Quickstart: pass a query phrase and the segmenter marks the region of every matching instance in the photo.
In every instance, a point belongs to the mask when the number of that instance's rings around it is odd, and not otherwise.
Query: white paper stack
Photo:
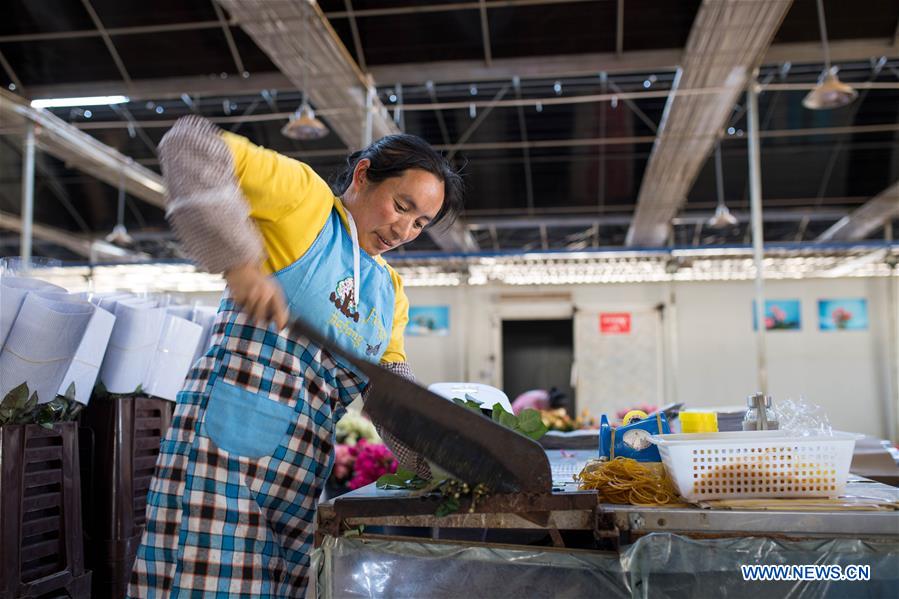
[[[116,320],[100,371],[100,379],[110,393],[132,393],[143,384],[161,334],[166,315],[165,309],[152,307],[150,303],[126,299],[115,303]]]
[[[114,325],[116,319],[114,315],[101,308],[97,307],[94,311],[83,337],[58,392],[63,396],[72,382],[75,386],[75,400],[87,406],[93,391]]]
[[[202,335],[203,330],[201,326],[173,314],[166,315],[162,332],[143,383],[143,389],[147,394],[172,401],[176,400],[177,393],[182,389],[184,381],[194,361],[194,356]]]
[[[46,292],[53,291],[63,293],[67,293],[66,289],[38,279],[12,276],[2,276],[0,280],[0,349],[4,345],[19,311],[28,293],[39,290]]]
[[[36,293],[27,293],[9,332],[7,342],[0,353],[0,397],[4,397],[9,391],[22,383],[27,383],[30,392],[37,392],[40,403],[47,403],[54,399],[78,349],[95,309],[90,303],[81,301],[64,301],[42,297]]]

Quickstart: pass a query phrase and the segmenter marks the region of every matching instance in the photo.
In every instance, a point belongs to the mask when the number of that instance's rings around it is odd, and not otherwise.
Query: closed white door
[[[661,312],[654,307],[629,309],[617,306],[609,309],[598,308],[578,309],[575,318],[575,376],[579,409],[587,408],[594,417],[606,412],[612,419],[616,411],[643,405],[661,406],[664,401],[664,373],[662,319]]]

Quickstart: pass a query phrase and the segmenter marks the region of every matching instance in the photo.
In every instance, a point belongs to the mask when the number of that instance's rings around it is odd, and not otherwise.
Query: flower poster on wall
[[[800,300],[766,300],[764,318],[766,330],[801,330],[801,305]],[[753,329],[757,329],[757,324],[755,310],[755,301],[753,301],[752,309],[753,311]]]
[[[819,315],[819,329],[823,331],[846,330],[868,330],[868,321],[867,300],[860,299],[827,299],[818,301]]]
[[[406,335],[417,336],[447,336],[449,333],[449,306],[410,306],[409,311],[409,321],[405,331]]]

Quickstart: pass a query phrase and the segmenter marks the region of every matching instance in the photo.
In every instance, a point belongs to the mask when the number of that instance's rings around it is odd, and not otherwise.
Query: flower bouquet
[[[356,412],[349,412],[337,423],[334,466],[327,484],[328,495],[333,497],[364,486],[376,481],[382,475],[396,472],[398,463],[390,450],[382,443],[373,425],[366,417]]]

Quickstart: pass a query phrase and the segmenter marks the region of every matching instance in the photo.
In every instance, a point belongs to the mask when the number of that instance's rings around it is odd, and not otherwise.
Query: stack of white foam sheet
[[[194,361],[198,360],[209,348],[211,342],[212,330],[218,310],[214,307],[204,306],[195,306],[192,317],[193,322],[197,323],[202,327],[203,331],[194,357]]]
[[[152,359],[161,335],[166,315],[165,308],[156,308],[154,302],[139,298],[129,297],[115,300],[113,304],[107,297],[101,300],[101,306],[113,305],[116,319],[109,342],[108,348],[100,370],[100,379],[110,393],[133,393],[144,383]]]
[[[40,403],[46,403],[54,399],[81,343],[96,308],[88,302],[66,297],[63,289],[62,294],[54,290],[51,297],[42,297],[40,292],[26,293],[12,325],[0,355],[0,397],[4,397],[10,390],[24,382],[31,392],[36,392]]]
[[[187,305],[167,305],[166,308],[167,313],[186,320],[192,320],[192,316],[194,311],[194,307]]]
[[[104,358],[116,318],[113,314],[101,308],[96,307],[70,366],[59,389],[59,394],[64,395],[73,382],[75,386],[75,400],[83,404],[88,404]]]
[[[203,332],[202,326],[169,312],[165,317],[160,337],[143,383],[143,390],[150,395],[173,401],[183,386],[184,381],[194,361],[194,357]]]
[[[0,278],[0,348],[2,348],[12,328],[18,313],[27,295],[32,292],[41,291],[46,293],[53,292],[63,294],[67,294],[66,289],[38,279],[6,275]]]
[[[116,304],[120,300],[135,300],[137,297],[132,294],[124,292],[112,292],[114,293],[97,294],[93,295],[90,299],[91,302],[111,313],[114,313]]]

